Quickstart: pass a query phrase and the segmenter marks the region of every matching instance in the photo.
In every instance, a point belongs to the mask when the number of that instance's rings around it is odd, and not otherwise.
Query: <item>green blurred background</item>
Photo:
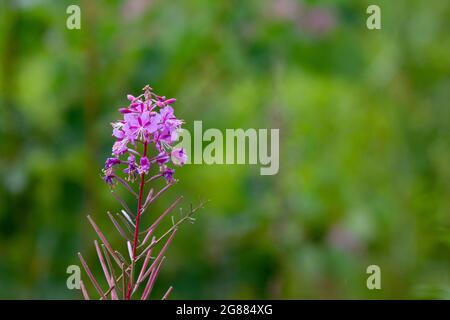
[[[176,115],[186,120],[186,128],[192,129],[193,120],[203,120],[203,128],[280,128],[280,170],[276,176],[259,176],[259,165],[187,165],[176,172],[181,182],[154,206],[155,212],[160,212],[179,194],[185,195],[185,207],[206,198],[210,200],[193,225],[185,224],[175,239],[157,286],[155,298],[173,284],[172,298],[275,298],[342,298],[346,299],[405,298],[450,298],[450,22],[449,1],[297,1],[293,0],[165,1],[160,0],[88,1],[0,0],[0,298],[80,299],[80,293],[66,289],[66,266],[78,263],[76,253],[81,250],[92,265],[96,258],[92,241],[95,237],[85,216],[91,214],[117,247],[120,243],[105,213],[120,209],[100,177],[100,171],[112,145],[110,122],[118,117],[117,108],[126,104],[126,93],[138,93],[147,82],[160,94],[177,98]],[[379,4],[382,11],[382,29],[373,31],[366,29],[367,5]],[[366,289],[366,267],[372,264],[381,266],[382,291]],[[72,3],[81,6],[81,30],[66,29],[66,7]]]

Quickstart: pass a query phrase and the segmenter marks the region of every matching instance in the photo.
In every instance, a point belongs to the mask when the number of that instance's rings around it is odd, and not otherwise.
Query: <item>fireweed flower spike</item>
[[[176,117],[172,106],[176,99],[156,95],[150,86],[145,86],[140,96],[126,95],[130,105],[118,109],[122,118],[112,124],[112,135],[115,140],[112,149],[112,156],[106,159],[102,177],[122,207],[116,216],[107,213],[115,228],[125,240],[122,252],[114,249],[93,219],[88,215],[89,221],[101,242],[101,246],[95,241],[94,243],[105,280],[101,281],[94,276],[83,257],[79,254],[83,266],[100,299],[123,299],[128,300],[134,298],[147,299],[150,295],[165,257],[166,250],[173,239],[180,224],[186,221],[194,222],[193,214],[203,206],[202,202],[177,221],[173,220],[172,226],[163,232],[159,232],[158,227],[160,223],[181,201],[182,197],[178,197],[160,216],[151,218],[155,221],[147,228],[141,227],[141,218],[145,211],[149,211],[149,206],[169,188],[176,183],[174,166],[183,166],[187,159],[184,149],[172,147],[178,138],[178,132],[184,122]],[[121,186],[133,195],[137,202],[135,206],[136,212],[131,212],[133,207],[126,203],[114,190],[117,186]],[[156,190],[156,186],[149,187],[148,184],[157,182],[158,179],[164,181],[160,191]],[[83,296],[86,298],[94,296],[88,293],[85,281],[83,282]],[[171,286],[162,298],[166,299],[172,290]]]

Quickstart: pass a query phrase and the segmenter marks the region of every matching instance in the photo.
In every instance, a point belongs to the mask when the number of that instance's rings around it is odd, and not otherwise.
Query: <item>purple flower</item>
[[[166,106],[160,110],[161,120],[162,125],[167,129],[171,130],[169,131],[175,130],[179,128],[183,122],[175,117],[173,108],[170,106]]]
[[[134,111],[129,108],[121,108],[120,107],[119,112],[123,114],[131,113]]]
[[[123,120],[119,120],[119,121],[110,124],[113,128],[113,132],[112,135],[116,138],[120,140],[124,138],[125,136],[123,129],[123,127],[125,123]]]
[[[145,103],[140,100],[138,100],[130,104],[129,110],[132,112],[139,113],[143,113],[145,110]]]
[[[124,237],[130,239],[126,245],[129,251],[130,261],[136,261],[143,255],[146,248],[154,242],[153,237],[154,231],[159,232],[153,228],[168,212],[161,214],[147,230],[140,228],[141,215],[146,211],[151,203],[176,182],[174,178],[175,169],[169,167],[170,160],[176,165],[182,165],[188,160],[184,149],[174,147],[174,143],[178,137],[178,132],[183,122],[175,117],[173,108],[169,106],[177,100],[173,98],[169,99],[156,95],[150,86],[146,85],[143,89],[143,93],[137,96],[127,95],[128,105],[119,109],[120,118],[112,124],[112,135],[114,139],[112,150],[113,155],[106,159],[101,178],[112,188],[118,187],[126,189],[138,202],[131,206],[128,199],[123,199],[119,193],[112,193],[122,206],[121,214],[126,219],[125,223],[133,226],[132,237],[126,236],[110,214],[110,216],[119,232]],[[122,266],[121,275],[125,281],[120,291],[113,287],[120,277],[107,278],[107,283],[111,289],[108,294],[103,294],[114,300],[120,299],[131,300],[133,294],[138,287],[141,276],[131,272],[126,272],[126,267],[117,256],[113,255],[117,263]],[[163,249],[159,248],[155,255],[161,256],[174,235],[172,227],[166,234],[172,232]],[[101,239],[106,241],[93,220],[88,216],[90,222]],[[141,299],[146,300],[152,292],[146,286]],[[148,184],[155,180],[159,186],[161,179],[165,185],[160,188],[156,185],[150,188]],[[192,221],[191,215],[201,206],[192,209],[185,217]],[[170,211],[178,205],[180,197],[165,211]],[[82,295],[87,299],[90,297],[83,286]],[[89,273],[92,283],[96,284],[95,278]],[[168,298],[171,288],[164,295],[163,299]],[[147,273],[144,265],[140,274]],[[80,261],[86,266],[80,253]],[[100,263],[105,267],[101,257]],[[125,283],[136,284],[126,286]],[[183,218],[176,224],[182,223]],[[97,252],[99,248],[95,242]]]
[[[149,174],[151,163],[155,162],[161,167],[165,177],[170,181],[175,171],[165,165],[171,160],[176,165],[181,165],[185,164],[187,157],[185,151],[180,148],[173,148],[172,145],[177,141],[179,130],[183,124],[182,120],[175,118],[174,109],[170,106],[177,100],[174,98],[167,98],[163,96],[159,96],[153,93],[151,87],[147,86],[144,89],[144,93],[138,96],[127,95],[130,104],[126,107],[118,108],[122,118],[113,123],[112,135],[115,139],[112,150],[114,156],[106,160],[105,165],[105,171],[119,165],[124,165],[123,172],[128,175],[128,179],[133,180],[139,174]],[[158,152],[158,155],[150,160],[146,154],[140,154],[144,150],[149,150],[150,145],[154,146]],[[128,157],[127,162],[119,158],[125,155]],[[112,176],[107,176],[108,183],[112,183]],[[135,143],[140,141],[140,145]],[[145,149],[141,148],[145,145]]]
[[[113,185],[114,183],[114,173],[112,167],[109,168],[104,170],[104,175],[103,180],[109,185]]]
[[[144,156],[145,157],[141,157],[140,162],[140,167],[138,169],[139,174],[143,174],[143,173],[147,174],[150,168],[150,162],[148,158]]]
[[[165,129],[158,131],[154,136],[154,140],[157,146],[158,150],[162,151],[163,150],[160,146],[161,143],[171,144],[178,140],[178,134],[177,130],[172,130]]]
[[[173,181],[173,176],[175,172],[173,169],[165,166],[162,166],[161,168],[162,174],[165,179],[170,182]]]
[[[160,115],[156,113],[152,113],[148,111],[146,111],[141,114],[135,113],[129,113],[124,115],[125,124],[123,127],[126,137],[132,142],[137,139],[142,140],[148,142],[151,134],[157,131],[160,120]]]
[[[169,161],[170,157],[166,152],[163,151],[159,153],[155,160],[156,160],[157,163],[161,165],[167,163]]]
[[[174,98],[166,99],[166,97],[164,96],[158,96],[157,99],[158,101],[156,103],[158,107],[163,107],[167,105],[169,105],[175,102],[177,100]]]
[[[112,135],[119,140],[121,140],[125,138],[125,133],[122,129],[120,125],[120,128],[119,126],[115,126],[113,129],[113,133]]]
[[[177,101],[176,100],[175,98],[171,98],[169,99],[168,99],[164,102],[167,104],[171,104]]]
[[[108,169],[115,165],[119,164],[121,163],[120,159],[116,158],[107,158],[106,162],[105,163],[105,169]]]
[[[186,154],[184,149],[182,148],[174,148],[171,153],[172,162],[176,165],[180,166],[184,165],[187,159],[187,154]]]
[[[128,165],[128,167],[124,169],[124,173],[127,173],[129,177],[129,178],[133,176],[134,176],[134,174],[137,170],[137,165],[135,161],[135,156],[131,154],[132,155],[129,155],[127,163]]]
[[[112,150],[113,154],[117,156],[124,154],[129,149],[127,148],[128,140],[126,139],[122,139],[124,140],[119,140],[114,143]]]

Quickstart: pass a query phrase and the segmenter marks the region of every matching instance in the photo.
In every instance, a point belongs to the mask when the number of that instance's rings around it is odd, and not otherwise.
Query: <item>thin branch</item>
[[[111,277],[114,282],[114,286],[118,287],[117,286],[117,284],[118,280],[116,278],[113,266],[112,265],[108,252],[104,244],[101,244],[102,250],[105,256],[106,260],[109,270]]]
[[[128,147],[128,151],[137,155],[140,157],[142,157],[141,153],[140,153],[137,151],[133,149],[129,148]]]
[[[169,296],[173,289],[173,288],[174,287],[170,286],[167,291],[162,298],[162,300],[167,300],[168,296]]]
[[[86,289],[82,280],[80,280],[80,285],[83,296],[85,300],[90,300],[89,294],[88,293]]]
[[[120,260],[117,256],[109,243],[103,234],[90,216],[88,215],[87,217],[93,228],[96,232],[99,237],[110,253],[118,265],[121,266],[121,264]]]
[[[127,229],[130,233],[131,234],[133,234],[134,230],[134,226],[132,224],[130,227],[130,224],[128,220],[122,215],[121,215],[118,213],[116,213],[116,215],[123,223]]]
[[[152,242],[141,254],[141,255],[136,258],[135,261],[138,261],[142,256],[145,253],[151,252],[152,248],[168,235],[171,232],[173,232],[169,239],[166,242],[164,246],[161,250],[158,256],[159,257],[165,252],[168,246],[172,240],[175,233],[175,228],[181,221],[175,225],[171,228],[162,236],[157,240]],[[120,280],[124,281],[123,277],[131,270],[131,266],[126,264],[126,261],[119,251],[115,251],[116,255],[118,259],[123,261],[123,263],[119,264],[120,268],[121,266],[122,274],[114,280],[117,284]],[[139,282],[140,283],[145,280],[155,265],[154,264],[158,258],[157,257],[144,275],[139,277],[141,278]],[[110,257],[106,256],[108,261]],[[104,244],[103,247],[107,249],[107,248]],[[108,294],[110,290],[108,290],[107,293]],[[112,269],[112,266],[109,267]]]
[[[81,253],[78,253],[79,258],[88,276],[98,293],[100,294],[101,298],[105,298],[105,296],[103,293],[103,291],[96,280],[88,266],[86,262],[82,256]]]
[[[183,198],[183,196],[180,196],[166,209],[150,227],[145,232],[147,233],[142,242],[140,246],[144,245],[147,241],[153,232],[156,228],[161,222],[167,214],[171,212],[179,203]]]
[[[180,225],[181,224],[186,220],[193,220],[192,216],[198,209],[203,207],[204,203],[203,202],[195,208],[190,211],[186,216],[181,219],[176,223],[168,230],[154,242],[153,242],[143,250],[139,256],[137,257],[136,261],[140,259],[146,252],[157,244]]]
[[[126,276],[125,266],[126,265],[122,264],[122,276],[121,274],[122,280],[122,288],[123,300],[125,300],[126,296],[126,289],[127,291],[126,284],[126,278],[125,274]]]
[[[144,208],[148,205],[147,204],[151,199],[153,195],[154,191],[154,190],[155,189],[151,188],[148,193],[145,201],[144,204],[143,208]]]
[[[163,247],[158,254],[158,255],[152,264],[149,268],[150,269],[146,272],[141,280],[142,281],[146,278],[151,269],[152,270],[153,270],[164,254],[167,249],[169,245],[172,241],[177,231],[177,229],[174,229],[174,230],[170,236],[167,240]],[[152,272],[154,271],[151,271]]]
[[[107,282],[110,288],[114,288],[114,282],[111,278],[110,273],[109,275],[108,269],[103,258],[103,256],[97,241],[95,240],[94,239],[94,243],[99,260],[105,276]],[[118,299],[116,291],[113,289],[111,289],[111,297],[113,300],[117,300]]]
[[[120,258],[118,259],[121,260],[121,265],[122,263],[124,264],[128,267],[129,266],[127,261],[122,255],[119,251],[115,250],[116,255]]]
[[[112,195],[114,196],[116,200],[120,203],[127,213],[134,217],[134,215],[130,212],[132,212],[131,210],[124,200],[116,193],[112,190],[111,191]]]
[[[173,183],[169,183],[165,186],[154,196],[149,200],[144,203],[142,210],[142,212],[143,214],[148,207],[151,204],[163,193],[167,190],[176,183],[174,181]]]
[[[138,243],[139,227],[140,219],[142,211],[142,197],[145,185],[145,180],[146,172],[142,172],[140,175],[139,193],[138,194],[137,210],[135,220],[136,225],[133,240],[132,248],[130,258],[131,256],[131,261],[132,271],[133,271],[136,255],[136,251]],[[128,286],[127,298],[125,299],[130,299],[132,288],[132,284],[134,275],[131,271],[130,278],[130,282]],[[148,145],[147,142],[144,142],[143,151],[144,156],[147,157],[147,149]]]
[[[125,188],[137,198],[138,195],[136,193],[126,181],[119,177],[119,176],[116,175],[114,176],[116,180],[122,184]]]
[[[119,224],[111,214],[112,213],[108,212],[107,213],[110,219],[120,234],[125,240],[129,240],[129,239],[125,232]]]
[[[143,294],[141,298],[141,300],[146,300],[150,294],[152,290],[154,284],[156,280],[157,275],[158,275],[162,265],[165,259],[163,256],[160,262],[157,267],[153,271],[149,278],[149,281],[148,281]]]
[[[163,174],[159,173],[161,174],[157,174],[146,180],[145,183],[147,183],[152,181],[163,176]]]
[[[128,214],[125,210],[121,210],[121,212],[126,219],[131,225],[135,230],[136,227],[135,225]],[[134,215],[133,216],[134,218]]]
[[[152,249],[150,249],[147,253],[146,257],[145,257],[143,265],[139,274],[135,285],[133,290],[132,295],[137,289],[139,284],[144,280],[143,276],[147,267],[149,260],[150,262],[152,251]],[[152,240],[155,240],[154,236]]]
[[[127,245],[129,256],[131,261],[133,262],[133,252],[132,245],[130,241],[127,241]]]
[[[128,299],[132,298],[131,297],[131,290],[133,286],[134,277],[134,273],[135,263],[133,260],[130,266],[130,272],[128,288]]]
[[[104,294],[105,297],[111,293],[111,292],[115,287],[115,285],[111,286],[113,287],[109,287],[109,288]],[[105,300],[102,298],[100,298],[100,300]]]

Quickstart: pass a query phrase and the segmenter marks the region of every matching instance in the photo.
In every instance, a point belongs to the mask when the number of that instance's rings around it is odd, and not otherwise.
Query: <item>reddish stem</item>
[[[139,189],[138,200],[137,210],[136,217],[136,223],[134,236],[132,250],[132,256],[133,260],[132,263],[133,263],[136,257],[136,253],[138,238],[139,230],[140,214],[141,216],[142,203],[143,193],[145,182],[145,173],[142,173],[140,178],[141,178]],[[130,275],[130,280],[128,284],[128,290],[127,294],[126,299],[129,300],[131,296],[131,292],[132,288],[131,285],[133,274]],[[147,143],[144,143],[144,150],[143,152],[144,156],[147,156]]]

